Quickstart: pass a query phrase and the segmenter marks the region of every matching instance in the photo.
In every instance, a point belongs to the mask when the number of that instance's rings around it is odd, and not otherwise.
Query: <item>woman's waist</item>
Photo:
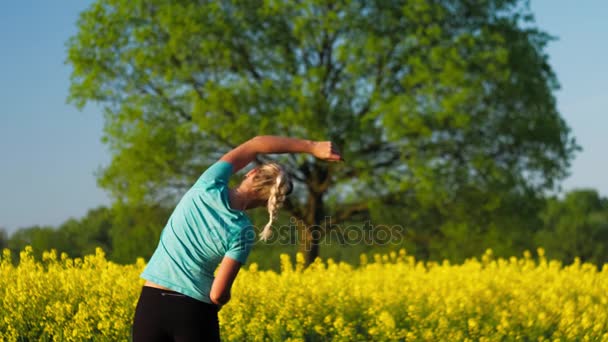
[[[178,286],[174,286],[169,283],[162,285],[154,281],[146,280],[142,288],[149,293],[159,293],[163,295],[175,295],[186,296],[194,299],[198,301],[204,302],[209,304],[213,304],[210,299],[208,291],[200,292],[199,289],[194,289],[186,287]],[[160,283],[164,283],[163,281],[159,281]]]
[[[177,292],[171,289],[155,283],[151,281],[147,280],[146,281],[144,284],[144,286],[149,287],[160,289],[168,291]]]

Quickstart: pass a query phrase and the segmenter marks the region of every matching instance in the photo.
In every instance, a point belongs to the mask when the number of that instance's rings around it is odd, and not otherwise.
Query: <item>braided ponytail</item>
[[[254,175],[250,186],[252,191],[258,194],[258,198],[265,201],[269,215],[269,220],[260,234],[260,239],[264,241],[268,240],[272,234],[271,230],[271,226],[276,219],[278,210],[281,208],[287,195],[291,193],[293,186],[289,175],[282,166],[274,162],[267,162],[257,168],[257,171]]]
[[[278,209],[281,207],[285,199],[285,193],[282,186],[283,175],[280,172],[277,177],[275,182],[270,190],[270,193],[267,206],[269,214],[269,222],[265,226],[263,230],[260,235],[262,241],[267,241],[271,234],[271,226],[276,218]]]

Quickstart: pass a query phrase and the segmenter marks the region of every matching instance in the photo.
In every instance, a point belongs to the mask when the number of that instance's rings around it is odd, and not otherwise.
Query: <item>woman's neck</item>
[[[248,209],[248,205],[250,202],[249,197],[246,192],[243,191],[239,188],[235,188],[233,189],[229,189],[229,200],[231,208],[237,210],[244,211]]]

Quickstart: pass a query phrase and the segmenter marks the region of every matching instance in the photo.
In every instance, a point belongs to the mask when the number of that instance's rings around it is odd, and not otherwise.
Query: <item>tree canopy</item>
[[[495,229],[500,234],[508,230],[495,219],[534,213],[543,192],[554,188],[565,175],[577,146],[568,127],[556,108],[553,92],[559,85],[543,50],[550,37],[536,27],[526,1],[515,0],[309,1],[236,1],[98,0],[80,15],[77,34],[68,41],[68,62],[73,68],[69,99],[80,108],[90,102],[102,104],[105,115],[104,139],[113,154],[112,163],[100,174],[99,181],[118,201],[173,204],[205,168],[229,149],[260,133],[334,141],[341,147],[346,163],[332,166],[306,156],[260,156],[259,163],[273,157],[285,165],[298,184],[286,207],[301,225],[309,262],[318,254],[319,233],[327,232],[322,220],[328,215],[336,223],[387,216],[392,210],[425,256],[446,247],[445,243],[433,245],[428,236],[452,237],[458,230],[485,232]]]

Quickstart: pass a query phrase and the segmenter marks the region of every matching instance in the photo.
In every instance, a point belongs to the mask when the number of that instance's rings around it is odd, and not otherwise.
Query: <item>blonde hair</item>
[[[267,199],[267,207],[269,214],[269,220],[263,229],[260,235],[260,239],[266,241],[271,235],[271,226],[276,218],[278,210],[281,208],[287,195],[291,193],[293,186],[289,175],[282,166],[274,162],[268,162],[259,166],[253,177],[252,186],[253,190],[259,193],[261,198]]]

